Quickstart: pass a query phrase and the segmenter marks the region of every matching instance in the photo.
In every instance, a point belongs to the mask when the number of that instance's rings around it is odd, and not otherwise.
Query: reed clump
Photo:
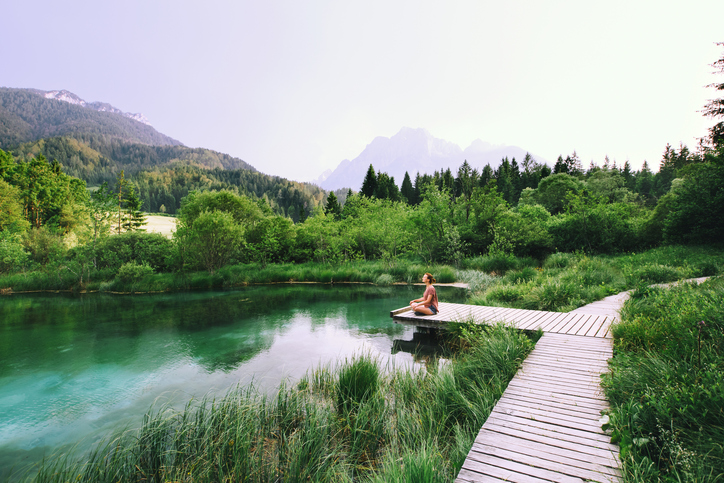
[[[320,482],[453,481],[480,428],[522,361],[532,348],[533,342],[523,333],[500,326],[488,329],[472,328],[458,335],[466,339],[465,349],[433,371],[384,369],[372,357],[365,355],[346,361],[336,368],[323,367],[309,373],[293,387],[282,386],[273,398],[260,394],[252,387],[234,388],[224,398],[190,403],[182,412],[160,408],[147,413],[140,429],[116,434],[79,461],[68,455],[60,455],[43,462],[32,480],[40,482],[83,481],[103,482],[132,481],[182,482],[231,481],[316,481]]]

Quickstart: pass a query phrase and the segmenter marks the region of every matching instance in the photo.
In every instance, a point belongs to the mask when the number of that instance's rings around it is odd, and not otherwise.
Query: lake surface
[[[296,381],[309,370],[325,364],[333,364],[360,353],[370,353],[389,367],[411,367],[420,365],[408,351],[426,341],[409,326],[394,324],[388,311],[407,305],[410,299],[420,297],[425,287],[330,286],[308,285],[258,286],[234,291],[202,292],[124,296],[93,294],[75,296],[59,294],[0,296],[0,480],[13,468],[22,467],[77,442],[81,451],[116,429],[139,426],[142,416],[153,404],[167,403],[180,408],[193,398],[223,394],[233,386],[253,382],[261,391],[273,393],[282,380]],[[440,300],[462,303],[465,291],[438,286]]]

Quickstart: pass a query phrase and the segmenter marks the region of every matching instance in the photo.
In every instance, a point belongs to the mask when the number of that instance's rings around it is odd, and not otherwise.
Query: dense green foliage
[[[152,145],[180,145],[181,143],[158,132],[152,127],[112,112],[103,112],[53,99],[47,99],[39,92],[29,89],[0,88],[0,149],[9,149],[26,142],[51,137],[78,134],[96,134],[130,141],[136,143]]]
[[[606,394],[613,406],[610,421],[614,441],[619,443],[626,477],[628,481],[719,482],[724,471],[724,328],[724,280],[720,277],[697,286],[685,284],[670,288],[642,288],[633,293],[622,312],[622,322],[613,328],[616,351],[612,364],[612,374],[605,379]]]
[[[131,142],[125,139],[105,135],[80,133],[72,136],[45,138],[37,141],[16,146],[12,150],[18,159],[26,160],[42,154],[47,158],[57,160],[68,174],[81,178],[91,184],[97,184],[114,179],[120,170],[124,170],[130,174],[179,161],[184,161],[206,169],[245,170],[256,172],[254,168],[242,160],[225,154],[202,148],[190,148],[178,145],[152,145]]]
[[[479,330],[461,330],[464,349],[446,365],[428,364],[428,370],[384,372],[369,356],[362,355],[335,368],[321,368],[301,379],[293,389],[282,386],[274,398],[260,396],[251,388],[231,390],[223,399],[190,405],[181,413],[158,408],[147,413],[140,430],[123,433],[102,443],[82,462],[66,456],[44,462],[34,480],[39,482],[50,481],[221,481],[414,482],[444,482],[454,480],[478,431],[534,343],[526,335],[501,326]]]

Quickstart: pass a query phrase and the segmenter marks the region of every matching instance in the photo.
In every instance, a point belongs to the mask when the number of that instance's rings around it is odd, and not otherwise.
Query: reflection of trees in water
[[[411,340],[394,339],[391,353],[396,355],[399,351],[411,354],[415,362],[425,364],[426,369],[433,370],[437,367],[438,359],[450,357],[451,351],[445,342],[445,336],[442,330],[422,327],[417,327]]]
[[[313,327],[324,325],[327,318],[338,318],[362,333],[394,336],[402,334],[405,329],[389,319],[388,312],[401,298],[408,299],[419,292],[419,287],[380,287],[365,285],[322,285],[285,285],[257,286],[231,291],[174,293],[141,295],[71,294],[18,294],[3,298],[0,307],[0,351],[4,360],[53,368],[59,353],[66,349],[73,351],[73,358],[113,364],[138,363],[138,354],[149,354],[154,357],[168,357],[169,351],[180,352],[192,358],[210,371],[220,370],[229,371],[271,346],[275,333],[282,329],[293,313],[308,311]],[[204,331],[203,338],[192,334]]]

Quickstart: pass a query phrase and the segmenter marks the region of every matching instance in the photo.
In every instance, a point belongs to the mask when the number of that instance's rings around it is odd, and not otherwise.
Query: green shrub
[[[543,268],[565,268],[574,263],[581,257],[575,253],[568,253],[558,252],[560,253],[555,253],[546,258],[543,264]]]
[[[499,285],[493,287],[486,292],[486,298],[506,303],[513,303],[522,299],[526,290],[522,286],[518,285],[499,284]]]
[[[480,256],[473,258],[464,260],[461,268],[478,270],[499,275],[503,275],[510,270],[517,270],[526,267],[533,267],[537,266],[536,260],[530,257],[517,257],[513,255],[490,255],[486,256]]]
[[[107,237],[99,243],[96,249],[97,264],[99,268],[118,268],[125,263],[132,262],[149,265],[156,271],[166,271],[169,267],[169,260],[173,243],[161,234],[138,231],[133,231]]]
[[[20,237],[18,236],[6,234],[5,232],[0,232],[0,273],[11,272],[17,270],[23,266],[28,262],[29,257],[22,244]]]
[[[392,276],[388,274],[382,274],[377,277],[377,278],[375,282],[377,285],[386,286],[390,285],[394,283],[394,280]]]
[[[123,283],[136,283],[148,276],[153,274],[154,272],[153,268],[147,264],[140,264],[132,261],[124,264],[120,267],[116,276],[117,280]]]
[[[504,279],[507,283],[514,284],[525,283],[535,278],[536,274],[536,270],[531,267],[526,267],[519,271],[512,271],[507,273]]]
[[[23,244],[31,259],[36,262],[44,266],[50,263],[61,260],[67,251],[62,235],[47,226],[29,230],[23,234]]]
[[[545,283],[532,289],[525,295],[523,303],[524,307],[530,309],[553,311],[567,311],[571,310],[577,306],[576,290],[572,284],[556,280],[550,280]]]

